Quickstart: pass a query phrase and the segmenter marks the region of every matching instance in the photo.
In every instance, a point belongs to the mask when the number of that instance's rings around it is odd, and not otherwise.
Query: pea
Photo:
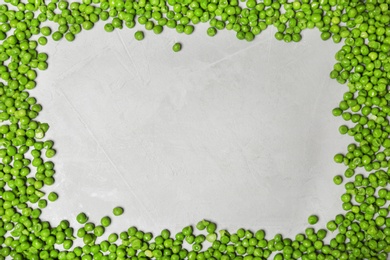
[[[80,222],[78,223],[83,224],[87,222],[88,220],[88,218],[86,214],[82,212],[83,213],[79,213],[76,218],[77,222]]]
[[[135,39],[139,41],[143,40],[144,38],[144,33],[141,31],[137,31],[134,35]]]
[[[113,210],[113,214],[116,216],[119,216],[123,214],[124,212],[123,208],[119,207],[115,207]]]
[[[172,50],[175,52],[177,52],[181,51],[181,47],[182,48],[180,43],[175,43],[172,48]]]
[[[311,226],[312,225],[316,224],[318,221],[318,217],[314,215],[311,215],[310,217],[309,215],[308,222]]]

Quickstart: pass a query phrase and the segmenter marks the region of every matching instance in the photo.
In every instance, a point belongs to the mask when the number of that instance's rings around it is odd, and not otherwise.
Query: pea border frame
[[[336,25],[342,22],[347,26],[330,27],[321,32],[321,38],[326,41],[332,37],[335,42],[339,42],[344,38],[345,44],[336,55],[337,62],[330,76],[342,84],[346,84],[349,88],[339,106],[332,111],[335,116],[342,116],[345,120],[357,123],[354,128],[349,127],[340,129],[340,133],[351,135],[360,146],[362,153],[361,157],[351,155],[357,148],[348,147],[349,153],[336,155],[334,159],[338,163],[344,163],[347,167],[345,177],[350,178],[355,175],[355,182],[347,182],[346,191],[342,198],[342,207],[348,213],[337,215],[334,220],[330,220],[327,225],[328,230],[336,233],[329,244],[314,245],[320,240],[311,241],[310,236],[320,237],[319,232],[311,228],[306,229],[306,234],[289,241],[278,235],[267,241],[263,229],[256,232],[241,229],[235,234],[231,234],[226,230],[217,230],[216,224],[206,220],[201,221],[195,226],[200,231],[205,230],[208,234],[193,236],[193,226],[187,226],[172,239],[168,230],[163,230],[159,237],[163,238],[164,249],[170,249],[181,244],[174,245],[175,241],[185,241],[192,245],[192,251],[185,253],[181,248],[173,258],[205,259],[209,249],[217,250],[215,244],[219,244],[218,250],[227,238],[229,239],[223,252],[226,255],[233,254],[237,257],[246,260],[267,258],[265,252],[271,253],[276,252],[275,259],[294,257],[294,252],[298,251],[302,253],[302,259],[311,259],[315,254],[322,255],[323,259],[360,259],[369,255],[378,259],[386,259],[390,250],[390,235],[387,243],[387,237],[390,233],[390,218],[386,218],[389,212],[385,210],[386,201],[390,199],[390,194],[387,190],[390,172],[388,168],[386,157],[390,156],[390,140],[385,132],[390,132],[389,120],[390,108],[387,104],[390,99],[388,76],[382,78],[382,73],[387,73],[390,68],[385,64],[390,64],[389,52],[390,48],[390,36],[388,3],[383,0],[353,1],[322,0],[319,2],[306,0],[294,1],[285,13],[280,12],[282,4],[287,4],[285,0],[274,1],[270,0],[259,1],[247,0],[246,4],[247,8],[242,8],[240,14],[235,16],[240,18],[241,26],[236,35],[238,39],[250,41],[264,29],[271,25],[277,27],[276,39],[288,42],[300,40],[300,30],[297,34],[293,29],[291,33],[285,32],[293,27],[291,23],[299,24],[299,19],[303,20],[310,17],[306,24],[307,28],[317,27],[321,31],[326,25],[324,17],[328,17],[329,24]],[[2,174],[1,181],[2,217],[0,231],[4,239],[0,251],[0,259],[6,250],[2,246],[12,243],[6,241],[5,235],[14,233],[16,238],[18,234],[15,223],[22,225],[28,234],[36,234],[41,240],[33,239],[29,249],[23,252],[26,258],[48,258],[42,249],[44,245],[54,249],[53,244],[45,243],[41,234],[43,225],[39,217],[41,213],[40,207],[33,208],[28,206],[27,202],[34,204],[44,200],[45,194],[39,189],[43,186],[53,184],[54,180],[53,164],[40,158],[40,153],[30,162],[24,160],[23,156],[17,156],[16,151],[24,150],[24,154],[28,152],[28,147],[33,147],[36,151],[46,150],[47,159],[53,157],[55,152],[52,148],[53,142],[49,140],[42,142],[35,140],[43,140],[45,134],[48,130],[48,124],[38,122],[32,123],[42,109],[29,95],[27,90],[35,88],[36,84],[36,69],[47,69],[46,57],[36,51],[37,43],[29,40],[32,35],[40,35],[40,23],[38,19],[31,18],[30,25],[23,30],[24,26],[20,24],[28,20],[18,12],[12,14],[3,9],[8,6],[5,0],[5,4],[0,6],[0,19],[4,18],[4,13],[8,18],[9,24],[18,30],[9,35],[10,28],[3,28],[8,21],[0,21],[0,39],[3,43],[0,47],[0,76],[7,84],[1,83],[0,90],[0,121],[12,123],[8,127],[0,126],[0,144],[6,147],[0,153],[2,160],[1,168]],[[128,28],[133,28],[135,24],[133,19],[142,14],[134,13],[131,19],[120,11],[128,7],[133,11],[137,3],[139,10],[143,8],[140,3],[149,4],[154,7],[161,2],[140,0],[138,2],[114,0],[104,1],[84,0],[84,7],[79,3],[77,7],[80,14],[87,15],[89,20],[84,19],[81,25],[66,28],[63,17],[56,16],[55,11],[57,7],[56,1],[46,5],[40,0],[30,1],[25,5],[16,0],[7,0],[10,4],[17,3],[16,7],[33,13],[39,11],[47,16],[43,20],[52,20],[60,25],[59,30],[66,30],[65,37],[63,32],[57,31],[52,34],[53,41],[59,40],[63,37],[70,41],[74,40],[76,35],[82,31],[92,29],[95,19],[100,20],[90,7],[93,4],[105,5],[107,9],[101,7],[101,13],[109,9],[112,14],[107,12],[107,18],[112,17],[114,21],[104,27],[106,31],[112,31],[125,21]],[[131,255],[129,251],[139,258],[164,258],[159,256],[163,249],[150,249],[152,235],[131,227],[127,232],[128,237],[124,239],[126,251],[119,254]],[[197,7],[208,13],[207,17],[198,18],[199,22],[209,22],[219,15],[223,15],[223,11],[217,11],[219,7],[230,8],[226,14],[236,12],[239,5],[236,0],[226,1],[200,0]],[[73,232],[65,232],[70,229],[69,223],[65,219],[56,227],[47,226],[51,233],[64,231],[64,241],[58,243],[65,245],[65,241],[72,247]],[[169,5],[178,11],[175,15],[181,12],[184,7],[191,11],[191,4],[196,1],[170,0],[162,2],[170,13]],[[255,25],[245,32],[251,10],[257,10],[261,21],[261,15],[265,14],[263,25]],[[353,235],[347,237],[348,230],[364,236],[360,239],[356,234],[357,244],[361,243],[359,254],[353,258],[349,256],[357,254],[356,249],[351,243]],[[359,214],[364,210],[350,202],[353,196],[365,196],[362,201],[368,203],[363,214]],[[27,178],[22,185],[19,176],[26,177],[30,175],[30,171],[21,169],[27,168],[31,165],[36,168],[35,179]],[[177,33],[192,33],[194,27],[187,27],[181,23],[175,26]],[[354,47],[360,47],[361,58],[352,59],[348,62],[347,55],[355,52]],[[375,18],[377,23],[369,25],[368,15],[374,16],[374,12],[383,14],[379,19]],[[55,258],[68,257],[78,257],[74,251],[72,256],[70,252],[61,251]],[[62,12],[72,6],[60,1],[57,6]],[[357,174],[353,171],[358,167],[363,168],[370,175]],[[87,244],[93,248],[96,237],[90,234]],[[205,240],[211,241],[212,246],[202,251],[202,245]],[[26,50],[31,51],[29,61],[25,61],[26,51],[22,57],[18,57]],[[335,176],[335,184],[341,184],[343,180],[341,176]],[[256,239],[258,243],[245,247],[243,243],[250,243],[251,239]],[[350,249],[341,250],[339,244],[346,246],[350,240]],[[45,45],[45,38],[39,38],[38,43]],[[217,21],[210,31],[215,35]],[[144,24],[146,29],[151,26],[148,19]],[[326,15],[331,12],[340,14],[331,17]],[[15,245],[14,254],[15,259],[19,257]],[[380,41],[375,41],[383,35],[388,36]],[[15,166],[16,156],[23,164],[19,163]],[[254,251],[249,254],[247,249],[252,246]],[[357,31],[356,19],[361,20]],[[361,105],[360,101],[362,96],[367,97]],[[278,20],[272,20],[279,11]],[[10,134],[19,130],[18,135],[14,136]],[[17,212],[19,216],[17,220],[13,219]],[[376,192],[377,187],[384,187],[380,191]],[[229,246],[233,247],[234,251],[229,252]],[[380,242],[386,243],[378,249]],[[326,5],[330,6],[328,10],[323,9]],[[368,74],[370,78],[362,80]],[[92,258],[99,259],[93,253]],[[379,66],[376,61],[383,61]],[[289,27],[281,25],[289,23]],[[91,255],[82,251],[81,254]],[[283,21],[278,22],[283,15]],[[367,104],[369,97],[371,105]],[[387,167],[387,173],[382,169]],[[69,246],[63,246],[66,251]],[[357,92],[359,96],[354,99]],[[14,161],[13,167],[9,166]],[[155,243],[155,248],[160,244]],[[231,29],[235,30],[233,24]],[[42,211],[44,206],[42,201]],[[67,27],[68,22],[65,18]]]

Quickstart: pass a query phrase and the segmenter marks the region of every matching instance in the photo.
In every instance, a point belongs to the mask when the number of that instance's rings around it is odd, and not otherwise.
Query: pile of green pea
[[[69,3],[63,0],[4,0],[0,7],[0,129],[0,259],[173,259],[257,260],[271,258],[278,259],[387,259],[390,249],[389,184],[390,128],[390,95],[388,88],[390,77],[390,22],[389,0],[294,0],[290,2],[283,0],[167,0],[88,0]],[[53,141],[44,138],[50,126],[37,120],[42,107],[28,91],[37,86],[37,71],[48,69],[48,55],[38,50],[38,46],[45,46],[49,40],[58,41],[63,38],[72,42],[82,30],[91,30],[98,21],[105,22],[104,29],[109,32],[127,27],[131,29],[138,24],[146,29],[134,32],[135,40],[143,40],[149,31],[159,35],[165,28],[189,35],[195,31],[195,26],[200,23],[210,24],[206,34],[213,37],[221,30],[234,31],[237,39],[251,41],[269,26],[276,28],[275,39],[287,42],[300,42],[302,30],[316,28],[321,32],[321,39],[345,43],[335,56],[336,62],[329,76],[348,87],[343,99],[333,111],[333,116],[341,116],[347,123],[339,128],[341,134],[350,136],[355,140],[347,148],[345,153],[335,155],[334,161],[346,165],[344,175],[336,175],[333,180],[338,186],[344,182],[345,191],[341,198],[343,213],[330,220],[323,229],[311,226],[293,238],[287,238],[279,234],[267,238],[264,230],[253,231],[240,228],[234,232],[226,230],[218,230],[216,224],[203,219],[194,226],[187,226],[175,234],[165,229],[155,236],[132,226],[120,233],[104,234],[112,219],[108,216],[103,216],[99,223],[90,222],[85,212],[77,215],[78,229],[73,228],[67,220],[63,220],[56,226],[40,217],[49,202],[57,201],[58,195],[53,191],[46,195],[43,188],[54,184],[55,166],[50,160],[56,153]],[[308,225],[315,225],[319,218],[314,215],[308,218]],[[123,214],[124,210],[117,206],[112,212],[115,217]],[[177,53],[182,47],[177,41],[172,48]]]

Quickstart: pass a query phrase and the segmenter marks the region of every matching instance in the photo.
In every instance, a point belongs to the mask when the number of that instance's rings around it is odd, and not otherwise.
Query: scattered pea
[[[124,212],[123,208],[121,207],[116,207],[113,209],[113,213],[115,216],[119,216],[123,214]]]
[[[85,213],[79,213],[76,218],[77,222],[81,223],[79,224],[84,224],[88,221],[88,217],[87,216]]]
[[[143,40],[144,38],[144,33],[141,31],[137,31],[134,35],[135,39],[139,41]]]
[[[180,43],[175,43],[172,48],[172,49],[174,52],[178,52],[182,50],[181,49],[182,47]]]
[[[314,215],[310,215],[312,216],[309,216],[308,221],[309,224],[312,225],[316,224],[318,221],[318,216]]]

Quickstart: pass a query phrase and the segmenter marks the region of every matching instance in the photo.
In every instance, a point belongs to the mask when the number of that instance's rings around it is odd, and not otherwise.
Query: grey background
[[[274,40],[274,28],[270,28],[250,43],[236,40],[234,32],[220,32],[213,38],[206,36],[207,25],[200,25],[192,36],[179,35],[167,28],[159,37],[148,31],[144,41],[139,42],[133,39],[134,30],[126,29],[108,34],[104,32],[102,22],[91,31],[84,31],[73,44],[65,41],[52,42],[45,48],[50,56],[48,71],[39,74],[39,86],[33,92],[44,107],[40,119],[49,123],[51,127],[48,136],[54,140],[58,154],[55,159],[57,169],[56,184],[46,191],[57,190],[60,196],[58,202],[49,205],[43,216],[55,224],[65,217],[78,227],[74,220],[78,212],[85,211],[93,222],[108,214],[118,205],[125,207],[125,215],[114,219],[108,232],[121,231],[133,225],[147,231],[159,232],[165,227],[177,231],[204,218],[217,222],[220,228],[226,228],[234,232],[237,228],[266,229],[269,235],[281,232],[286,235],[294,235],[307,227],[307,216],[318,213],[321,222],[315,227],[323,227],[327,221],[341,211],[340,197],[344,187],[336,187],[332,181],[334,175],[343,173],[344,167],[333,163],[333,155],[344,150],[351,139],[339,135],[338,128],[342,121],[333,117],[330,111],[338,104],[347,88],[330,79],[328,75],[335,61],[334,54],[342,46],[320,40],[320,32],[313,30],[304,32],[302,42],[288,44]],[[177,40],[183,43],[182,52],[174,53],[170,48]]]

